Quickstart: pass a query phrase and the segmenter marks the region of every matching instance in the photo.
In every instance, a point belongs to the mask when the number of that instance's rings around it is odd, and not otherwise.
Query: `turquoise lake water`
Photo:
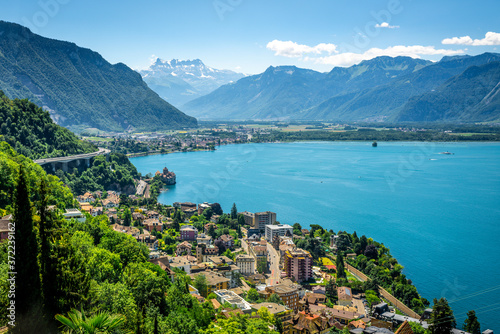
[[[379,142],[377,149],[365,142],[300,142],[291,143],[228,145],[211,152],[180,153],[133,158],[132,162],[143,175],[156,172],[166,166],[177,174],[177,184],[160,195],[160,203],[171,204],[176,201],[207,202],[219,202],[227,213],[236,202],[239,211],[275,211],[279,222],[290,224],[298,222],[305,227],[314,222],[334,231],[344,230],[373,238],[389,247],[392,253],[405,268],[404,272],[413,282],[423,296],[432,302],[433,298],[446,297],[454,310],[458,326],[462,325],[468,310],[475,309],[483,329],[500,330],[495,320],[500,310],[500,143],[437,143]],[[453,152],[453,155],[438,154],[446,151]]]

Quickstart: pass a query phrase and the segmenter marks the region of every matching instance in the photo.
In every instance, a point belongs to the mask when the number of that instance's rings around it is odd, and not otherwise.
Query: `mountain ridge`
[[[58,124],[68,127],[95,127],[103,130],[120,131],[131,129],[170,129],[196,126],[196,119],[186,115],[160,98],[157,94],[148,88],[139,74],[122,63],[110,64],[98,52],[78,46],[74,43],[47,38],[34,34],[27,28],[17,24],[0,21],[0,29],[3,33],[0,37],[0,88],[11,98],[28,98],[50,112],[51,116]]]
[[[194,99],[210,93],[221,86],[238,80],[244,77],[244,74],[239,73],[229,70],[222,70],[213,68],[206,65],[200,59],[186,60],[180,60],[176,59],[168,60],[164,60],[157,58],[148,69],[139,72],[148,86],[156,92],[165,100],[177,106],[182,105]]]

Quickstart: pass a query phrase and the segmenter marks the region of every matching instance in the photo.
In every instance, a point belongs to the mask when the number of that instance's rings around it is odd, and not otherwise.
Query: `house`
[[[144,229],[149,230],[147,231],[151,232],[154,230],[158,231],[159,232],[163,230],[163,224],[157,219],[147,219],[143,222],[144,228]]]
[[[275,303],[267,302],[263,302],[265,303],[251,304],[252,308],[255,312],[259,310],[263,307],[267,309],[269,312],[275,316],[275,318],[278,318],[283,322],[287,321],[291,319],[293,315],[293,311],[287,307],[286,306]]]
[[[11,231],[9,228],[9,223],[10,223],[12,219],[12,215],[6,215],[0,219],[0,240],[3,240],[8,238],[8,234],[10,230]],[[14,229],[11,230],[14,231]]]
[[[255,258],[249,255],[239,254],[235,257],[236,264],[240,269],[242,274],[245,275],[253,275],[255,272]]]
[[[226,289],[222,289],[220,290],[214,291],[215,295],[217,296],[217,300],[222,304],[226,303],[225,302],[229,303],[233,307],[235,307],[239,309],[244,313],[251,313],[252,309],[252,307],[250,303],[249,303],[244,299],[232,291]]]
[[[176,255],[181,255],[185,254],[187,255],[191,255],[192,246],[189,242],[185,241],[180,243],[179,243],[176,248]]]
[[[226,248],[227,249],[233,249],[234,247],[234,237],[230,235],[226,234],[222,235],[216,240],[221,240]]]
[[[351,289],[347,287],[338,287],[337,290],[338,300],[338,304],[344,306],[350,306],[353,298]]]
[[[159,213],[155,211],[150,210],[152,211],[147,211],[146,214],[147,218],[150,219],[159,219]]]
[[[177,268],[182,270],[188,274],[191,274],[191,268],[197,264],[196,257],[189,255],[185,255],[187,256],[168,257],[171,269],[172,268]]]
[[[81,195],[77,197],[78,202],[83,202],[90,203],[95,201],[94,196],[89,192],[87,192],[83,195]]]
[[[115,200],[111,199],[107,198],[109,199],[104,199],[102,202],[103,207],[108,208],[118,207],[118,202]]]
[[[196,239],[197,243],[197,244],[201,244],[210,245],[212,240],[212,237],[207,235],[204,233],[200,233]]]
[[[134,212],[133,214],[132,212],[132,217],[133,221],[138,222],[142,224],[142,222],[143,222],[145,218],[143,214],[138,212]]]
[[[180,227],[180,234],[181,240],[195,241],[196,240],[198,235],[198,231],[194,226],[190,225],[185,225]]]
[[[217,229],[217,225],[214,223],[208,223],[204,225],[204,229],[205,233],[208,233],[210,229],[210,226],[213,226],[215,230]]]
[[[322,304],[326,303],[326,297],[325,295],[309,292],[305,294],[305,296],[300,300],[299,305],[299,309],[302,310],[304,309],[306,304],[316,304],[314,305]]]
[[[210,221],[214,223],[218,223],[219,221],[220,215],[217,215],[215,214],[211,216]]]
[[[160,268],[168,273],[172,282],[174,281],[175,276],[175,272],[171,269],[169,261],[168,256],[164,256],[164,257],[155,258],[153,259],[149,259],[148,262],[158,265]]]
[[[274,293],[278,295],[285,305],[291,309],[298,310],[299,306],[299,298],[298,289],[296,286],[284,284],[280,284],[272,286],[266,286],[265,291],[270,295]]]
[[[91,214],[91,209],[92,211],[93,207],[90,203],[86,202],[80,202],[82,203],[78,203],[80,204],[80,208],[82,212],[85,212]]]
[[[234,264],[233,260],[225,256],[208,256],[208,261],[212,262],[215,265],[229,265]]]
[[[102,215],[103,213],[103,207],[95,207],[91,209],[90,214],[94,217],[99,216],[97,215]]]
[[[218,255],[218,247],[213,245],[198,244],[196,248],[196,254],[197,260],[199,263],[203,262],[207,262],[209,256]]]
[[[205,275],[207,282],[208,289],[207,294],[208,295],[212,292],[219,290],[227,290],[230,280],[222,275],[211,271],[205,271],[201,272],[188,275],[194,280],[198,275]]]
[[[323,286],[317,285],[319,286],[314,286],[312,287],[312,291],[313,293],[326,295],[326,288]]]
[[[321,315],[312,313],[307,307],[305,310],[299,312],[295,315],[289,320],[283,323],[284,327],[284,333],[303,334],[316,334],[329,333],[333,328],[337,328],[335,319],[322,314]]]
[[[66,209],[66,212],[62,214],[66,220],[74,219],[78,221],[79,222],[85,222],[86,220],[86,219],[85,215],[81,213],[78,209],[74,209],[74,208],[72,209]]]

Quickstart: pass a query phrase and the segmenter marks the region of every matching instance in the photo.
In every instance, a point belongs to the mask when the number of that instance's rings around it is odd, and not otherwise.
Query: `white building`
[[[288,231],[292,236],[293,234],[293,227],[287,224],[281,224],[277,225],[266,225],[265,228],[265,236],[266,240],[271,244],[275,235],[281,236],[285,236]]]
[[[217,295],[217,300],[222,304],[227,301],[227,302],[233,306],[235,306],[240,309],[245,313],[250,313],[252,310],[251,304],[249,303],[241,297],[236,294],[235,292],[227,290],[223,289],[225,290],[218,290],[213,292]]]
[[[248,255],[238,254],[235,259],[237,267],[241,268],[240,269],[241,274],[246,275],[253,275],[255,272],[255,260],[253,256]]]
[[[74,209],[74,208],[72,209],[66,209],[66,212],[62,214],[66,220],[74,219],[78,221],[79,222],[85,222],[86,220],[86,219],[85,215],[81,213],[78,209]]]

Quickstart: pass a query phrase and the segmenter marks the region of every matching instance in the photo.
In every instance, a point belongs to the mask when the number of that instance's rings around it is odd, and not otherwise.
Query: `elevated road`
[[[95,157],[101,155],[108,155],[110,152],[110,150],[103,148],[99,148],[96,152],[62,157],[48,158],[35,160],[34,162],[42,166],[49,164],[52,166],[52,170],[61,169],[66,172],[68,171],[70,165],[77,167],[81,166],[81,164],[85,164],[88,168],[90,165],[90,160]]]

